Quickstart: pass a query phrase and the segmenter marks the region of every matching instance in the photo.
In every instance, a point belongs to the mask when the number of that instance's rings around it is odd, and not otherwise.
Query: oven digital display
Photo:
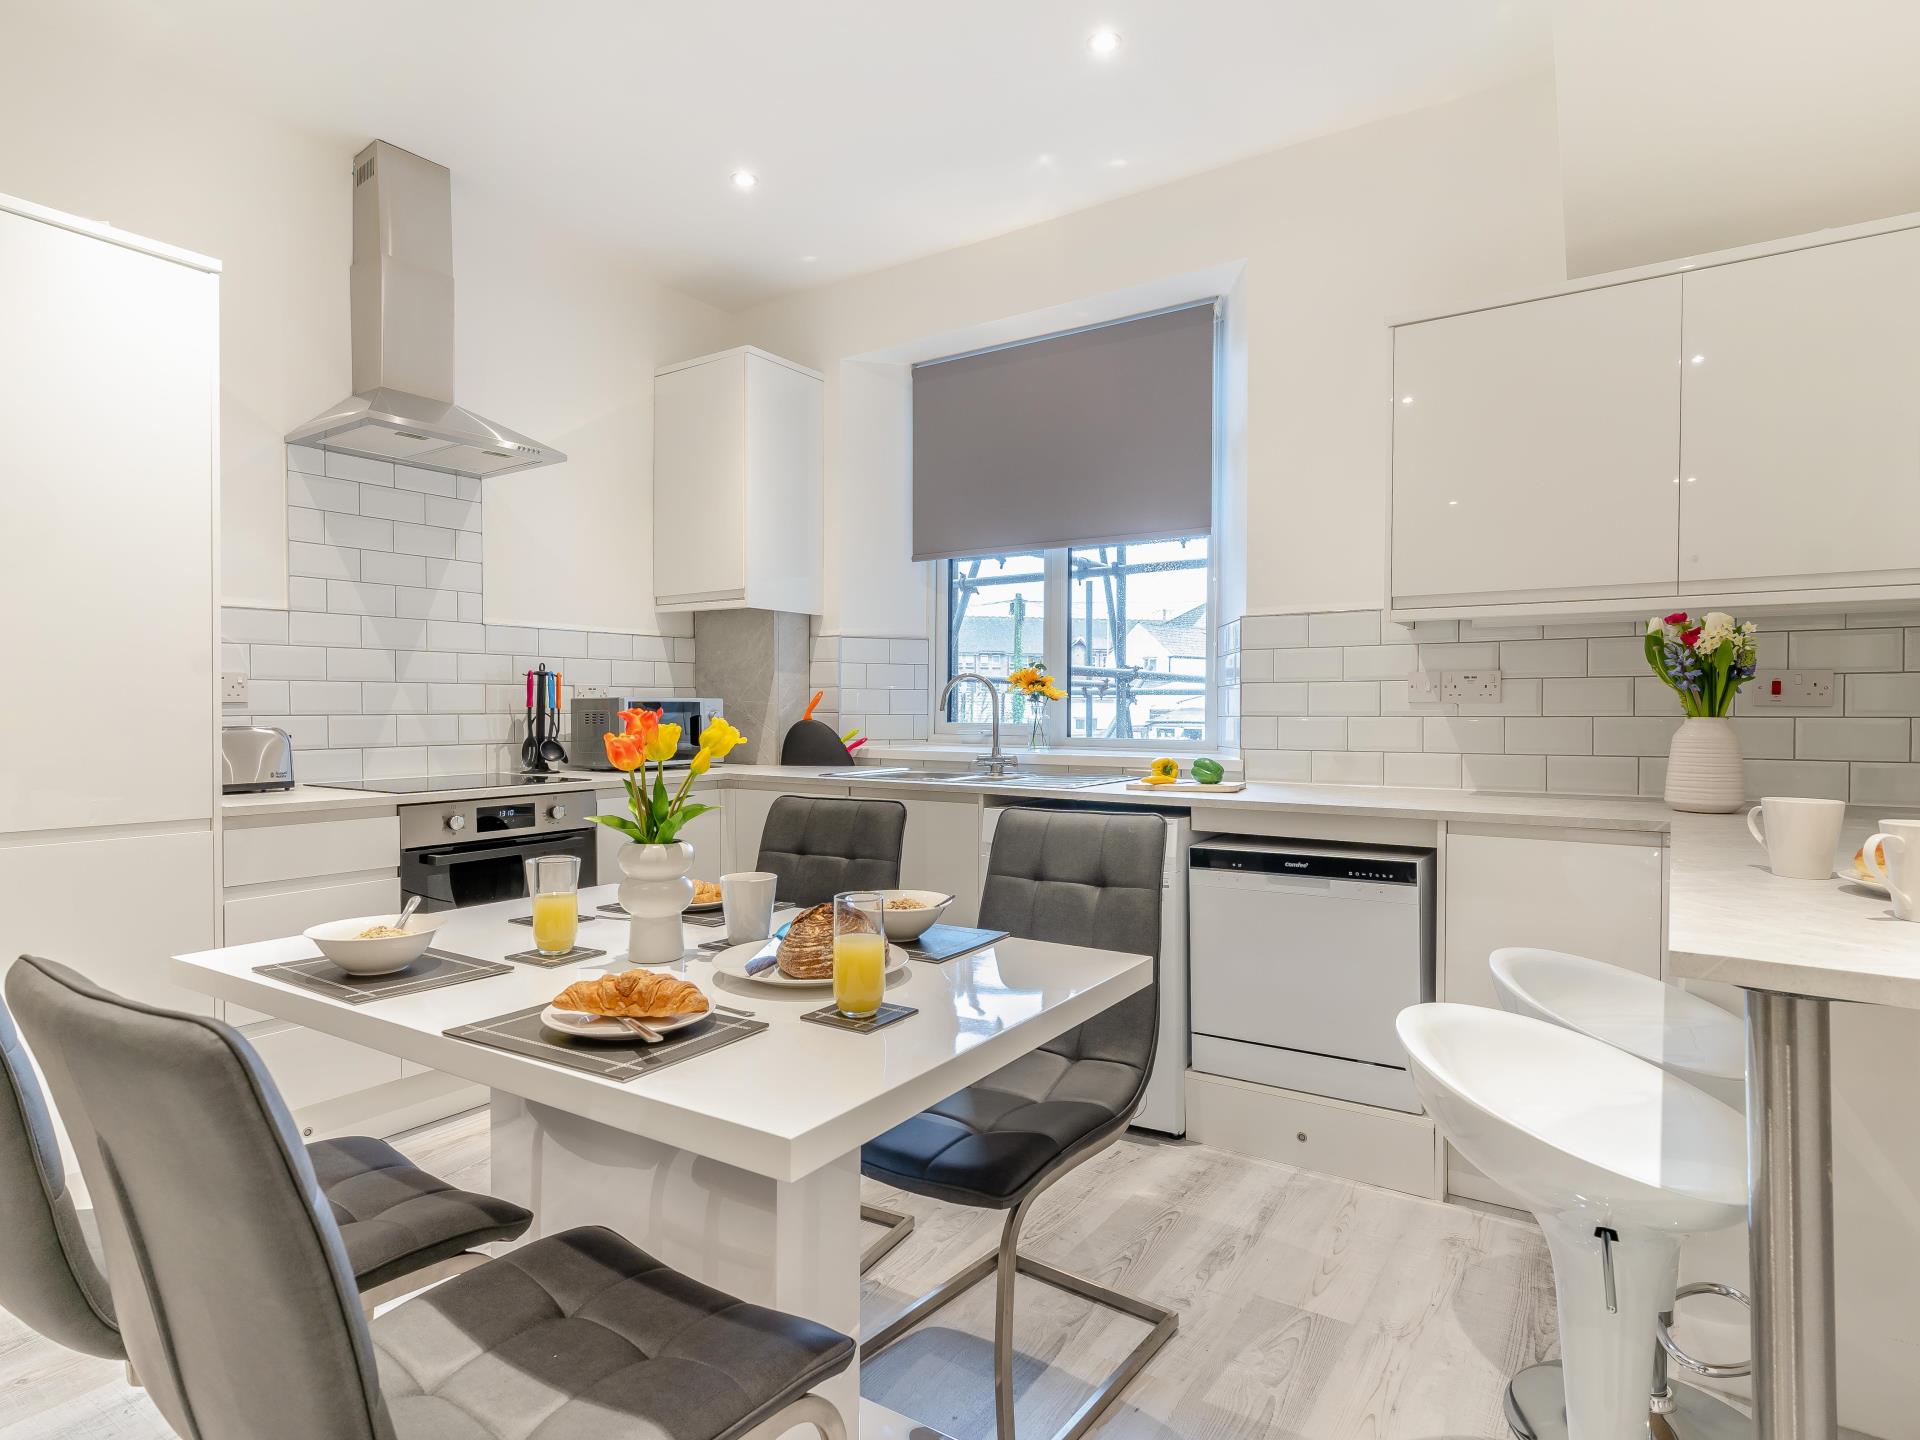
[[[476,830],[480,833],[491,833],[534,828],[537,822],[535,806],[529,803],[483,806],[477,807],[475,812]]]

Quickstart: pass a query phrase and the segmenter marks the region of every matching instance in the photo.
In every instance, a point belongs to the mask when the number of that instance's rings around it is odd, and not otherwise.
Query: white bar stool
[[[1560,1395],[1509,1393],[1509,1417],[1519,1434],[1555,1440],[1648,1440],[1657,1316],[1674,1297],[1681,1238],[1741,1223],[1746,1214],[1745,1126],[1740,1112],[1643,1060],[1585,1035],[1526,1016],[1459,1004],[1424,1004],[1401,1011],[1396,1026],[1424,1104],[1448,1139],[1489,1178],[1518,1194],[1540,1224],[1553,1262],[1562,1360]],[[1548,1369],[1532,1383],[1551,1391]]]

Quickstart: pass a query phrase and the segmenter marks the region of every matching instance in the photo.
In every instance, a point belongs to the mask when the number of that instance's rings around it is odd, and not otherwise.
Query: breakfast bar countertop
[[[1764,851],[1749,834],[1743,816],[1674,815],[1672,828],[1669,942],[1673,978],[1719,981],[1744,988],[1827,999],[1920,1009],[1920,924],[1895,919],[1885,893],[1844,879],[1800,880],[1773,876]],[[1853,806],[1848,809],[1836,863],[1842,868],[1883,817],[1903,813],[1893,807]]]

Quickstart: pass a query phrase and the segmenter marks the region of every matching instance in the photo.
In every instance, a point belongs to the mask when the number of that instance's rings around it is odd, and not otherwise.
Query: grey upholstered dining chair
[[[1019,1254],[1020,1231],[1035,1201],[1053,1182],[1118,1139],[1141,1104],[1159,1033],[1157,985],[1152,985],[871,1141],[862,1150],[862,1174],[902,1190],[952,1203],[1007,1212],[999,1247],[926,1295],[861,1345],[862,1358],[875,1355],[988,1275],[997,1276],[994,1376],[998,1440],[1015,1440],[1013,1305],[1016,1275],[1025,1275],[1144,1320],[1151,1328],[1115,1371],[1096,1387],[1056,1438],[1070,1440],[1084,1434],[1177,1329],[1176,1313]],[[1153,814],[1013,808],[998,820],[977,923],[1019,937],[1154,956],[1157,972],[1166,822]]]
[[[90,1356],[125,1358],[111,1299],[84,1218],[68,1193],[50,1107],[5,1004],[0,1002],[0,1211],[9,1221],[0,1237],[0,1303],[45,1337]],[[437,1275],[483,1262],[479,1245],[518,1239],[534,1218],[527,1209],[499,1198],[458,1189],[412,1164],[388,1143],[368,1137],[347,1137],[310,1144],[306,1150],[332,1217],[341,1232],[351,1271],[368,1311],[389,1294],[426,1283]]]
[[[837,892],[897,888],[907,812],[899,801],[795,796],[780,796],[769,809],[761,840],[756,868],[777,875],[777,899],[786,904],[809,906],[829,902]]]
[[[533,1433],[598,1440],[733,1440],[809,1423],[832,1440],[844,1434],[836,1409],[809,1391],[851,1363],[853,1341],[811,1322],[746,1304],[668,1269],[605,1228],[579,1228],[541,1239],[450,1279],[368,1322],[360,1307],[340,1230],[272,1080],[242,1035],[218,1021],[150,1007],[109,993],[54,962],[23,956],[7,976],[6,995],[70,1128],[99,1219],[106,1274],[127,1353],[159,1411],[185,1440],[496,1440]]]

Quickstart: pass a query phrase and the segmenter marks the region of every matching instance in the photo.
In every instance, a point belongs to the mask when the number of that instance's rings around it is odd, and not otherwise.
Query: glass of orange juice
[[[543,956],[563,955],[573,949],[577,940],[579,859],[577,855],[543,855],[529,858],[524,862],[527,892],[531,899],[534,948]]]
[[[867,1019],[876,1014],[882,1004],[885,986],[886,944],[883,927],[885,897],[877,892],[844,892],[834,898],[834,997],[837,1010],[849,1019]]]

